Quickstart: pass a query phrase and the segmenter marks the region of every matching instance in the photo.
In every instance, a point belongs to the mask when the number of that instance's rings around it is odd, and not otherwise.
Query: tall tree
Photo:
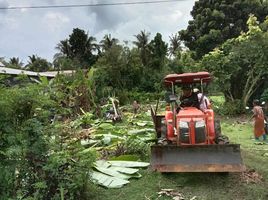
[[[170,46],[168,50],[169,50],[169,55],[174,56],[172,57],[176,57],[182,50],[181,46],[181,42],[178,34],[174,34],[176,35],[169,36],[170,42]]]
[[[201,62],[201,66],[205,67],[207,70],[212,71],[217,80],[221,86],[221,90],[225,95],[227,101],[242,101],[242,105],[246,105],[254,93],[263,83],[268,75],[268,32],[260,29],[256,16],[251,15],[247,22],[248,26],[248,33],[243,33],[237,38],[228,40],[218,49],[216,49],[212,52],[204,56]],[[268,23],[267,19],[266,23]]]
[[[103,51],[107,51],[109,49],[114,45],[118,44],[119,40],[115,38],[113,38],[112,39],[111,34],[106,34],[100,42],[100,45]]]
[[[149,56],[149,39],[150,33],[145,31],[146,30],[144,30],[139,33],[140,34],[134,35],[136,39],[137,40],[132,43],[137,46],[137,48],[140,50],[140,54],[143,65],[146,66],[148,64]]]
[[[60,54],[55,55],[56,58],[60,56],[60,57],[65,56],[75,61],[76,62],[78,62],[81,68],[88,68],[94,64],[96,62],[97,58],[98,45],[94,42],[97,40],[93,37],[88,35],[85,31],[78,28],[74,28],[72,33],[73,34],[69,35],[69,38],[61,41],[60,42],[56,47],[57,50],[59,50]]]
[[[62,56],[64,56],[71,57],[72,55],[71,49],[68,39],[64,39],[66,40],[59,41],[61,42],[57,44],[56,48],[59,52],[59,55],[58,53],[57,57]]]
[[[151,62],[150,64],[152,68],[156,69],[160,69],[163,67],[164,63],[168,51],[167,47],[169,46],[162,40],[162,35],[159,33],[157,33],[153,40],[150,42],[149,47],[151,54]]]
[[[250,13],[255,14],[259,20],[263,21],[268,13],[268,1],[258,0],[200,0],[196,1],[192,11],[191,12],[193,19],[189,21],[187,29],[179,32],[181,40],[183,40],[188,48],[196,52],[196,57],[201,58],[202,56],[221,44],[228,39],[236,37],[243,31],[247,31],[246,22]]]

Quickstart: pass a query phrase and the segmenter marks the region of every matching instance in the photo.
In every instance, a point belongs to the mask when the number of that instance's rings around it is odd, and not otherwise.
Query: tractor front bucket
[[[226,144],[222,145],[195,145],[187,146],[165,145],[155,145],[151,146],[151,169],[161,172],[241,172],[245,170],[245,166],[243,164],[240,152],[240,145],[236,144]]]

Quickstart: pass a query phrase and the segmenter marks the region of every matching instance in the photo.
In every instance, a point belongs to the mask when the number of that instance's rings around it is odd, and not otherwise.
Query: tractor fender
[[[167,128],[167,139],[172,138],[174,137],[174,133],[173,120],[173,112],[171,111],[166,111],[165,117],[165,121]]]
[[[215,133],[214,118],[214,113],[212,109],[207,109],[205,112],[205,113],[207,116],[206,120],[207,128],[207,134],[209,138],[209,143],[212,144],[214,143],[215,139]]]

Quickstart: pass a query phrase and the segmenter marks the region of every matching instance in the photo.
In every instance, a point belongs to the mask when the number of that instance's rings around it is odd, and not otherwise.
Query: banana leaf
[[[110,123],[101,123],[98,127],[102,129],[109,130],[114,128],[114,126]]]
[[[131,179],[132,177],[136,177],[135,174],[140,170],[138,169],[131,168],[121,167],[112,166],[108,168],[114,171],[116,171],[122,173],[131,175]]]
[[[122,179],[115,177],[110,176],[99,172],[93,171],[91,174],[91,179],[98,184],[103,186],[107,188],[120,188],[126,184],[130,182],[127,180]]]
[[[85,140],[81,139],[83,140],[80,141],[82,146],[90,146],[95,144],[99,142],[98,140],[89,139]]]
[[[140,168],[147,167],[148,167],[150,163],[144,162],[128,161],[108,161],[108,164],[109,162],[112,166],[125,167],[135,168],[138,167],[136,168],[142,167]]]
[[[143,127],[147,125],[147,122],[137,122],[136,124],[139,126]]]
[[[98,160],[95,162],[95,166],[99,167],[103,167],[107,168],[111,166],[112,165],[105,160]]]
[[[140,170],[138,169],[129,168],[125,167],[111,166],[111,164],[107,161],[103,160],[99,160],[95,162],[95,167],[100,168],[100,169],[104,168],[114,171],[119,172],[125,174],[131,175],[131,177],[137,177],[137,174],[136,173]],[[108,175],[110,175],[109,173]],[[113,176],[112,174],[111,176]],[[118,176],[117,178],[119,178]]]
[[[136,129],[128,131],[128,134],[131,134],[129,135],[134,134],[143,134],[149,132],[155,132],[155,129],[150,128],[147,128],[143,129]]]
[[[93,167],[100,172],[101,172],[107,175],[121,179],[127,180],[131,178],[131,176],[124,174],[109,168],[101,167]]]

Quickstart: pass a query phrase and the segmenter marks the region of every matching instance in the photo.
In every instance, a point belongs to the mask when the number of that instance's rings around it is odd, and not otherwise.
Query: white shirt
[[[204,110],[208,109],[208,105],[210,105],[210,102],[208,98],[204,95],[202,93],[198,93],[197,96],[198,96],[198,100],[200,105],[200,109],[203,110]],[[203,95],[203,99],[202,96],[202,94]],[[202,101],[201,100],[202,97]]]

